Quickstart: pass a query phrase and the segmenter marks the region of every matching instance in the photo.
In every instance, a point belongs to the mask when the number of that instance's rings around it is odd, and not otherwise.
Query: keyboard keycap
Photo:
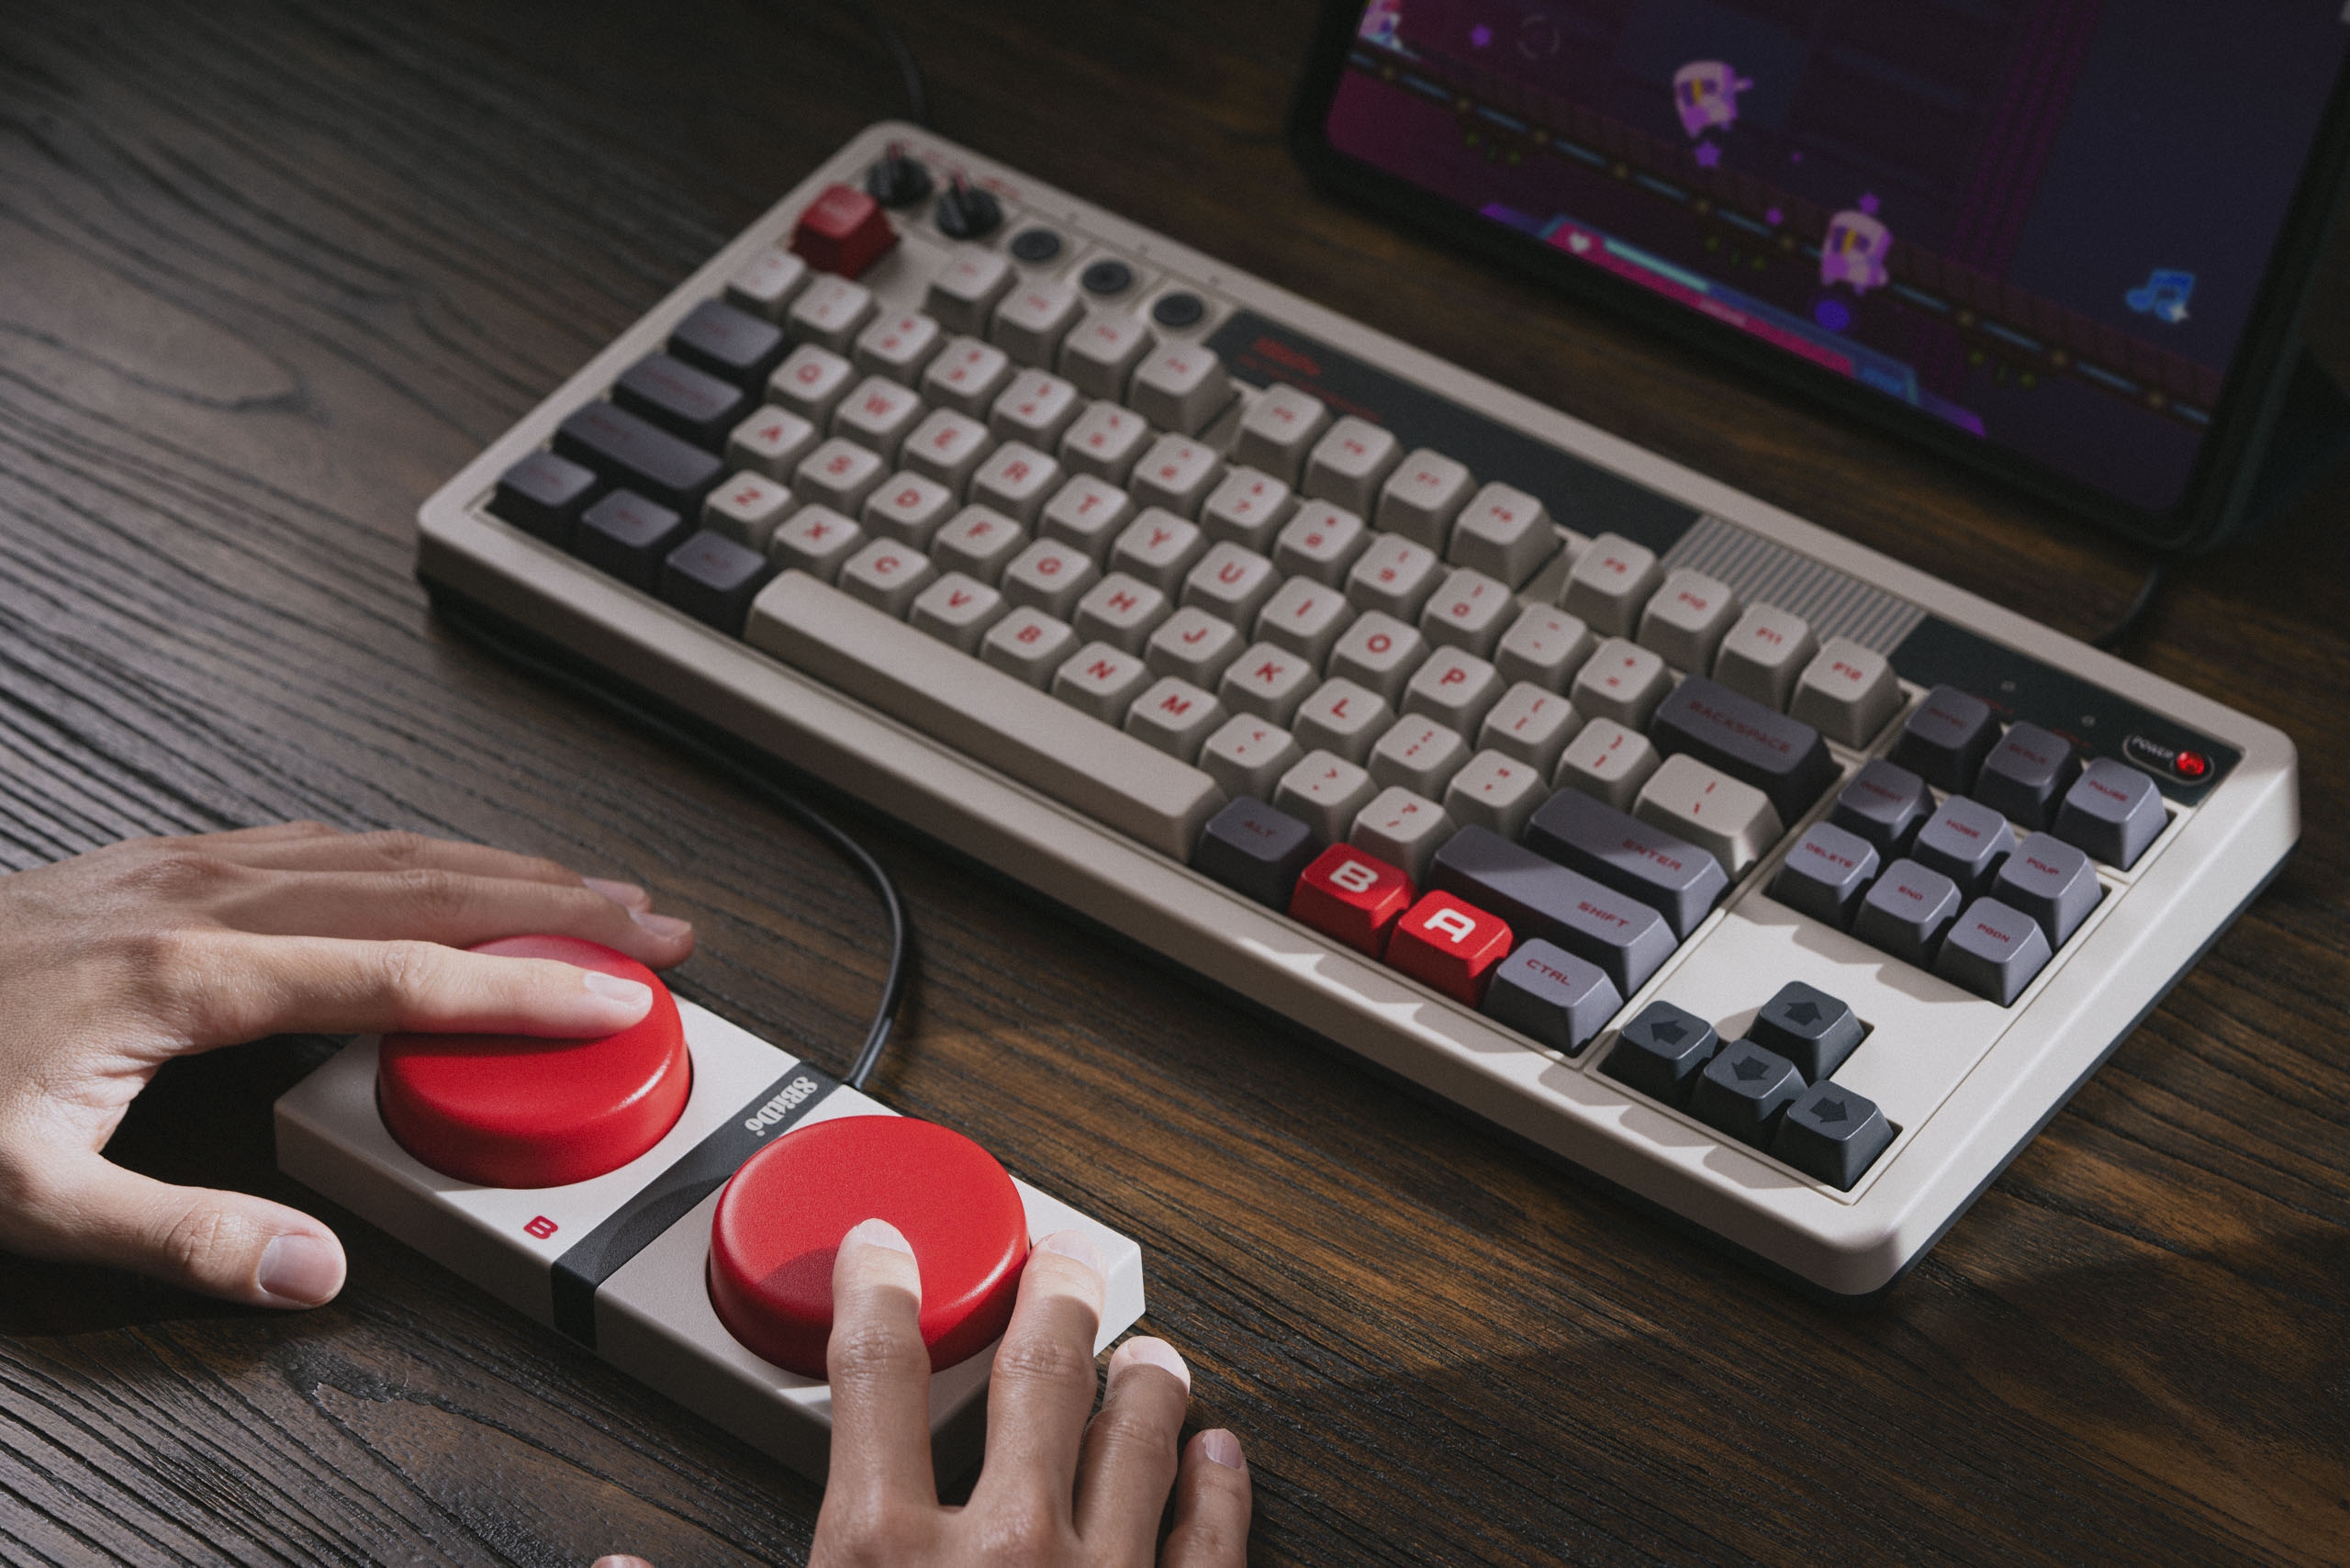
[[[836,581],[843,564],[867,541],[863,531],[853,521],[822,505],[809,505],[800,508],[773,531],[767,548],[770,559],[778,568],[801,570],[828,583]]]
[[[848,394],[834,410],[832,433],[847,439],[888,460],[893,459],[902,440],[923,410],[919,398],[910,388],[880,376],[869,376]]]
[[[1438,849],[1451,837],[1457,827],[1438,802],[1403,788],[1386,787],[1359,813],[1348,836],[1351,844],[1402,868],[1416,884],[1424,881]]]
[[[1115,485],[1124,485],[1144,450],[1149,435],[1148,425],[1138,413],[1105,401],[1097,401],[1080,412],[1062,437],[1059,455],[1072,471],[1091,475]]]
[[[1357,814],[1378,791],[1365,769],[1328,751],[1310,750],[1281,777],[1275,789],[1275,805],[1307,823],[1321,843],[1343,842]]]
[[[1529,817],[1550,791],[1547,782],[1539,768],[1498,751],[1480,751],[1448,783],[1443,798],[1447,813],[1460,824],[1483,826],[1508,838],[1517,838]]]
[[[1436,647],[1405,684],[1402,711],[1425,714],[1466,735],[1475,733],[1505,688],[1493,665],[1458,647]]]
[[[1011,609],[997,590],[959,572],[948,572],[939,577],[915,599],[909,615],[910,624],[966,654],[976,655],[986,633]]]
[[[1438,853],[1430,871],[1429,885],[1456,893],[1479,907],[1492,911],[1524,935],[1541,936],[1600,967],[1623,995],[1634,993],[1671,955],[1677,942],[1663,916],[1650,907],[1481,827],[1463,827]]]
[[[980,649],[981,661],[1041,691],[1079,642],[1069,624],[1031,606],[1014,607],[983,635]]]
[[[1763,791],[1783,822],[1792,822],[1805,813],[1838,776],[1838,767],[1818,733],[1807,723],[1780,714],[1702,676],[1685,678],[1659,710],[1648,731],[1662,755],[1686,753]]]
[[[973,503],[985,505],[1026,525],[1033,524],[1061,477],[1059,463],[1046,454],[1018,441],[1008,441],[982,459],[971,476],[968,493]]]
[[[1352,608],[1338,590],[1307,577],[1292,577],[1282,582],[1257,616],[1255,635],[1294,652],[1318,667],[1326,664],[1340,636],[1356,617]]]
[[[1724,1047],[1698,1074],[1687,1107],[1693,1115],[1734,1139],[1762,1150],[1770,1148],[1784,1111],[1802,1095],[1807,1084],[1792,1062],[1749,1041],[1737,1041]]]
[[[1191,569],[1207,551],[1207,540],[1197,524],[1154,506],[1144,510],[1113,542],[1110,556],[1111,566],[1154,585],[1171,597],[1177,595]]]
[[[999,301],[993,315],[990,337],[1016,361],[1034,366],[1050,366],[1055,361],[1058,346],[1081,312],[1078,294],[1071,286],[1048,278],[1033,278],[1016,285]]]
[[[1270,473],[1294,486],[1301,481],[1306,456],[1330,422],[1329,409],[1317,398],[1288,385],[1274,385],[1256,399],[1241,421],[1235,454],[1235,460]]]
[[[598,471],[609,481],[686,515],[697,512],[703,496],[726,472],[718,457],[612,404],[599,401],[583,407],[562,420],[555,440],[556,453]]]
[[[1654,1100],[1677,1108],[1685,1105],[1700,1072],[1720,1049],[1721,1041],[1711,1024],[1666,1001],[1651,1002],[1619,1034],[1600,1070]]]
[[[1749,607],[1725,637],[1715,657],[1713,676],[1725,687],[1784,712],[1794,697],[1797,680],[1818,650],[1809,625],[1802,618],[1765,603]]]
[[[1361,614],[1346,629],[1332,650],[1327,666],[1332,676],[1343,676],[1376,692],[1392,704],[1400,704],[1406,683],[1428,655],[1428,645],[1416,628],[1382,612],[1374,610]]]
[[[814,448],[794,471],[790,492],[801,501],[824,505],[845,515],[856,515],[866,499],[890,472],[880,455],[846,439],[834,436]]]
[[[1242,797],[1223,807],[1203,827],[1191,862],[1195,869],[1249,899],[1279,911],[1287,911],[1297,879],[1319,851],[1307,824],[1257,799]]]
[[[744,473],[733,476],[727,483],[711,491],[704,503],[700,523],[755,551],[764,551],[778,523],[796,505],[791,491],[778,482],[755,474]]]
[[[1603,716],[1586,722],[1562,752],[1552,779],[1561,788],[1574,789],[1621,812],[1629,812],[1639,790],[1657,768],[1660,760],[1654,746],[1645,736]]]
[[[1864,763],[1839,794],[1830,811],[1830,822],[1874,845],[1884,856],[1905,854],[1915,834],[1935,808],[1930,791],[1918,774],[1879,757]]]
[[[1454,518],[1469,499],[1475,482],[1465,465],[1423,447],[1405,455],[1382,485],[1371,523],[1378,531],[1402,534],[1443,554],[1449,543]]]
[[[900,241],[898,234],[874,196],[851,185],[836,184],[827,187],[806,208],[796,224],[790,243],[792,250],[818,269],[847,278],[857,277]]]
[[[1486,659],[1492,658],[1501,637],[1518,608],[1512,591],[1499,580],[1465,566],[1453,570],[1424,608],[1419,623],[1431,643],[1460,648]]]
[[[1280,778],[1304,754],[1287,729],[1252,715],[1237,713],[1215,730],[1203,745],[1198,764],[1235,800],[1244,796],[1261,798],[1272,794]]]
[[[1621,996],[1603,971],[1550,943],[1538,938],[1522,943],[1495,969],[1489,982],[1483,1010],[1492,1019],[1567,1056],[1578,1055],[1623,1005]]]
[[[1779,817],[1762,792],[1683,754],[1665,758],[1635,798],[1634,816],[1696,846],[1722,865],[1732,879],[1740,878],[1774,845],[1784,832]]]
[[[1818,823],[1807,829],[1770,883],[1770,897],[1841,931],[1848,925],[1881,864],[1877,849],[1860,836],[1829,823]]]
[[[1920,968],[1930,965],[1933,951],[1958,913],[1963,900],[1952,879],[1908,859],[1895,859],[1863,899],[1852,925],[1853,936]]]
[[[2061,947],[2100,902],[2105,892],[2086,853],[2044,832],[2026,836],[2002,865],[1991,889],[1991,895],[2003,904],[2025,913],[2039,924],[2053,946]]]
[[[1930,690],[1907,722],[1890,755],[1891,761],[1915,771],[1938,789],[1962,794],[1971,788],[1980,764],[1998,737],[1998,727],[1986,702],[1948,684]]]
[[[1096,578],[1098,570],[1085,555],[1058,540],[1035,540],[1007,566],[998,586],[1011,603],[1032,607],[1064,622],[1072,617],[1077,604]]]
[[[775,405],[762,407],[735,427],[726,444],[726,462],[733,468],[751,471],[788,483],[795,467],[819,438],[816,427],[807,420]]]
[[[999,582],[1004,568],[1024,546],[1028,538],[1014,521],[983,506],[967,506],[946,522],[930,542],[929,550],[943,569],[958,570],[988,584]]]
[[[1645,730],[1673,685],[1671,673],[1661,655],[1617,636],[1602,642],[1576,676],[1568,692],[1580,711],[1612,720],[1630,730]]]
[[[1830,637],[1802,670],[1788,709],[1792,717],[1814,726],[1832,739],[1853,747],[1866,746],[1900,708],[1903,694],[1886,658],[1843,637]]]
[[[1157,748],[1187,762],[1196,761],[1207,738],[1225,722],[1225,711],[1213,694],[1187,681],[1172,677],[1161,677],[1150,685],[1128,710],[1122,728]]]
[[[1154,341],[1150,329],[1137,318],[1125,312],[1096,311],[1067,336],[1058,353],[1058,372],[1086,395],[1116,402],[1125,395],[1129,376]]]
[[[1832,1075],[1865,1038],[1866,1029],[1846,1002],[1806,982],[1793,981],[1782,987],[1760,1010],[1747,1036],[1754,1043],[1791,1061],[1807,1082],[1816,1083]]]
[[[848,360],[816,344],[804,344],[795,349],[769,377],[767,395],[776,404],[804,420],[818,430],[828,428],[834,412],[852,384],[856,372]]]
[[[1359,764],[1366,763],[1374,742],[1393,725],[1395,716],[1388,704],[1373,692],[1340,677],[1323,682],[1297,711],[1293,729],[1301,743],[1311,749],[1326,750]]]
[[[811,274],[806,261],[780,248],[770,248],[760,252],[740,269],[726,286],[726,300],[740,309],[779,323],[789,302]]]
[[[2065,796],[2053,830],[2056,837],[2120,869],[2129,870],[2165,828],[2168,817],[2155,785],[2148,776],[2114,758],[2091,759]]]
[[[1378,958],[1396,921],[1416,900],[1412,879],[1399,868],[1345,844],[1331,844],[1310,863],[1297,880],[1289,911],[1292,916],[1337,941]]]
[[[1129,707],[1149,683],[1148,672],[1141,661],[1104,643],[1095,642],[1082,646],[1056,671],[1050,689],[1055,697],[1107,725],[1120,726]]]
[[[1222,471],[1223,463],[1214,448],[1184,435],[1171,433],[1159,437],[1136,465],[1126,482],[1137,505],[1160,508],[1187,518],[1195,517]]]
[[[758,386],[785,354],[785,332],[775,324],[719,300],[707,300],[694,307],[679,322],[669,339],[668,353],[689,365],[727,381],[746,391]],[[803,290],[791,308],[795,316],[806,305],[810,290]],[[820,280],[811,289],[829,280]]]
[[[1262,641],[1246,649],[1227,668],[1218,685],[1218,695],[1228,707],[1288,728],[1295,712],[1318,682],[1312,666],[1294,655]]]
[[[2021,721],[2010,726],[1984,761],[1971,793],[1975,800],[2030,829],[2047,828],[2063,797],[2078,775],[2081,761],[2071,744],[2036,724]]]
[[[910,386],[916,384],[923,370],[944,345],[947,334],[934,318],[918,311],[882,314],[860,330],[849,354],[854,367],[860,372],[883,375]]]
[[[894,540],[872,540],[849,557],[841,567],[837,584],[844,591],[898,620],[905,618],[914,600],[935,576],[935,568],[921,552]]]
[[[762,554],[707,530],[690,535],[665,558],[659,581],[659,597],[669,605],[731,635],[742,634],[747,608],[775,570]]]
[[[2050,942],[2039,924],[2030,917],[1987,896],[1971,902],[1948,933],[1935,965],[1937,974],[2001,1006],[2011,1005],[2053,955]]]
[[[925,310],[950,331],[972,336],[981,332],[998,299],[1013,285],[1014,271],[1003,255],[974,243],[955,246],[928,286]]]
[[[1157,427],[1190,437],[1199,435],[1232,398],[1234,390],[1219,356],[1203,343],[1176,342],[1163,344],[1145,355],[1136,368],[1126,392],[1129,406]]]
[[[1076,604],[1073,623],[1080,636],[1106,643],[1128,654],[1140,656],[1157,627],[1169,617],[1172,608],[1159,590],[1123,573],[1113,573],[1093,585]]]
[[[1462,736],[1439,722],[1419,713],[1403,716],[1374,743],[1369,766],[1376,780],[1384,787],[1402,788],[1429,799],[1441,799],[1453,775],[1464,765],[1471,754]]]
[[[1384,960],[1392,967],[1470,1006],[1479,1005],[1494,969],[1509,952],[1513,943],[1513,931],[1504,919],[1440,890],[1427,892],[1398,920],[1388,943]]]
[[[2000,861],[2014,849],[2016,842],[2012,830],[1998,812],[1964,796],[1952,796],[1920,829],[1908,853],[1914,860],[1950,878],[1965,897],[1981,893],[1989,883]]]
[[[860,510],[860,520],[879,534],[926,551],[939,530],[958,510],[952,493],[937,482],[910,472],[901,472],[890,476],[868,494]]]
[[[1349,601],[1361,611],[1378,611],[1406,622],[1416,622],[1443,575],[1439,558],[1428,547],[1393,534],[1375,534],[1347,574],[1346,589]]]
[[[1063,378],[1033,368],[1015,375],[991,406],[988,420],[991,434],[1008,442],[1017,442],[1049,454],[1079,411],[1082,402],[1078,388]]]
[[[1602,635],[1629,639],[1637,627],[1639,616],[1662,578],[1655,553],[1616,533],[1605,532],[1593,539],[1577,557],[1567,577],[1561,604]]]
[[[1553,776],[1563,750],[1581,725],[1581,719],[1566,698],[1521,678],[1509,687],[1486,715],[1476,735],[1480,750],[1495,750],[1531,765],[1546,780]]]
[[[1270,554],[1277,529],[1296,504],[1288,484],[1266,473],[1244,466],[1231,469],[1204,501],[1200,520],[1212,541],[1233,543],[1259,554]]]
[[[582,514],[570,547],[582,559],[621,580],[648,592],[657,591],[661,565],[669,552],[687,536],[690,526],[680,514],[623,489],[605,496]]]
[[[1544,605],[1525,606],[1497,645],[1494,661],[1506,678],[1529,682],[1549,691],[1563,692],[1589,657],[1595,643],[1584,622],[1565,610]]]
[[[794,342],[819,344],[837,353],[847,354],[859,332],[878,313],[878,304],[870,290],[845,278],[829,275],[814,278],[789,308],[784,326]]]
[[[535,536],[561,545],[568,541],[586,503],[598,488],[596,475],[590,468],[551,452],[535,452],[501,474],[487,509],[494,514]]]
[[[1329,586],[1343,586],[1349,568],[1371,543],[1371,533],[1357,515],[1319,499],[1304,502],[1278,534],[1273,553],[1274,561],[1287,574],[1304,577]]]
[[[701,371],[666,353],[648,354],[622,373],[612,390],[613,402],[699,445],[715,448],[749,407],[749,398],[739,386]]]
[[[1001,348],[969,336],[957,336],[944,345],[923,372],[920,387],[923,398],[974,419],[984,418],[1014,374],[1012,362]]]
[[[1042,510],[1039,527],[1046,536],[1058,538],[1082,550],[1098,563],[1107,558],[1113,542],[1131,519],[1135,509],[1125,492],[1091,475],[1080,474],[1069,477]]]
[[[1547,510],[1539,498],[1505,485],[1489,482],[1472,498],[1455,521],[1446,554],[1454,564],[1477,570],[1505,584],[1513,592],[1522,588],[1557,548],[1557,537]]]
[[[1685,940],[1728,891],[1729,879],[1717,859],[1671,834],[1570,788],[1554,793],[1535,811],[1524,832],[1525,847],[1655,909],[1666,918],[1675,937]]]
[[[1661,655],[1671,666],[1684,671],[1702,674],[1711,669],[1716,654],[1740,611],[1736,596],[1724,583],[1687,567],[1672,571],[1641,611],[1637,641]]]
[[[1213,688],[1245,646],[1238,630],[1198,609],[1179,609],[1148,637],[1145,657],[1156,673],[1178,677],[1203,688]]]
[[[1372,515],[1382,483],[1401,460],[1402,449],[1393,433],[1352,415],[1338,420],[1320,437],[1309,453],[1302,490],[1307,497],[1325,499],[1365,518]]]
[[[1836,1083],[1816,1083],[1789,1105],[1772,1139],[1771,1152],[1775,1159],[1842,1191],[1849,1191],[1891,1143],[1895,1132],[1875,1103]]]
[[[1260,610],[1280,586],[1280,578],[1270,559],[1236,543],[1215,543],[1185,577],[1180,600],[1182,604],[1201,608],[1238,626],[1253,625]]]
[[[1225,802],[1209,776],[1122,733],[1100,726],[1019,679],[970,658],[808,577],[789,573],[769,585],[756,603],[748,635],[753,644],[917,729],[1163,854],[1187,861],[1202,826]],[[989,639],[1012,622],[1008,615]]]

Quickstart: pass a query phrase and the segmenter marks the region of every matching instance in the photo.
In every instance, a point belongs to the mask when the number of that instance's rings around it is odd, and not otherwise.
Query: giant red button
[[[646,1152],[666,1134],[685,1108],[690,1085],[690,1062],[676,1005],[663,983],[643,965],[600,945],[564,936],[522,936],[485,943],[472,951],[501,956],[549,958],[639,981],[652,988],[654,1002],[644,1020],[612,1036],[585,1040],[494,1035],[393,1034],[382,1041],[377,1085],[378,1106],[390,1133],[410,1154],[442,1174],[487,1186],[538,1189],[585,1181],[619,1168]]]
[[[919,1325],[934,1370],[964,1361],[1001,1336],[1009,1321],[1029,1245],[1025,1211],[1013,1182],[991,1155],[958,1132],[910,1117],[838,1117],[790,1131],[743,1164],[722,1192],[713,1220],[709,1280],[711,1303],[722,1324],[749,1350],[789,1371],[822,1380],[833,1316],[832,1275],[839,1241],[857,1223],[876,1216],[895,1225],[912,1248],[923,1282]]]

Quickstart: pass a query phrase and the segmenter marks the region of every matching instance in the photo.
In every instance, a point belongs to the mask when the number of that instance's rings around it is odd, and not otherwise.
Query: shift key
[[[1480,826],[1459,831],[1436,855],[1427,883],[1503,918],[1521,938],[1538,935],[1599,967],[1623,996],[1629,996],[1658,969],[1678,944],[1664,917],[1650,907]]]
[[[1763,791],[1785,823],[1796,822],[1835,780],[1840,770],[1818,731],[1701,676],[1685,678],[1657,711],[1647,732],[1662,755],[1686,753]]]
[[[1523,836],[1527,846],[1611,888],[1645,902],[1664,915],[1678,937],[1686,939],[1728,889],[1729,879],[1716,857],[1573,789],[1560,791],[1535,812]]]

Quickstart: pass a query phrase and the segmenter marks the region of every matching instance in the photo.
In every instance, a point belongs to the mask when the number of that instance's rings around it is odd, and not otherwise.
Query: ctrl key
[[[1581,1052],[1623,1003],[1611,980],[1596,967],[1539,938],[1525,942],[1496,968],[1490,981],[1483,1010],[1494,1020],[1570,1057]]]
[[[1602,1071],[1652,1099],[1677,1107],[1685,1104],[1696,1078],[1719,1049],[1720,1041],[1711,1024],[1671,1003],[1654,1002],[1621,1031],[1602,1067]]]
[[[1892,1141],[1896,1130],[1874,1102],[1832,1082],[1819,1082],[1790,1104],[1773,1138],[1770,1152],[1782,1162],[1842,1191],[1849,1191]]]

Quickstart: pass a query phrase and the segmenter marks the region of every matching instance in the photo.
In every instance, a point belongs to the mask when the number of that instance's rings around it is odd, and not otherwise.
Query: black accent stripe
[[[553,1312],[555,1327],[592,1349],[596,1344],[594,1300],[600,1284],[727,1180],[747,1159],[778,1135],[790,1128],[841,1086],[837,1079],[802,1063],[760,1092],[621,1208],[565,1252],[553,1263]]]

